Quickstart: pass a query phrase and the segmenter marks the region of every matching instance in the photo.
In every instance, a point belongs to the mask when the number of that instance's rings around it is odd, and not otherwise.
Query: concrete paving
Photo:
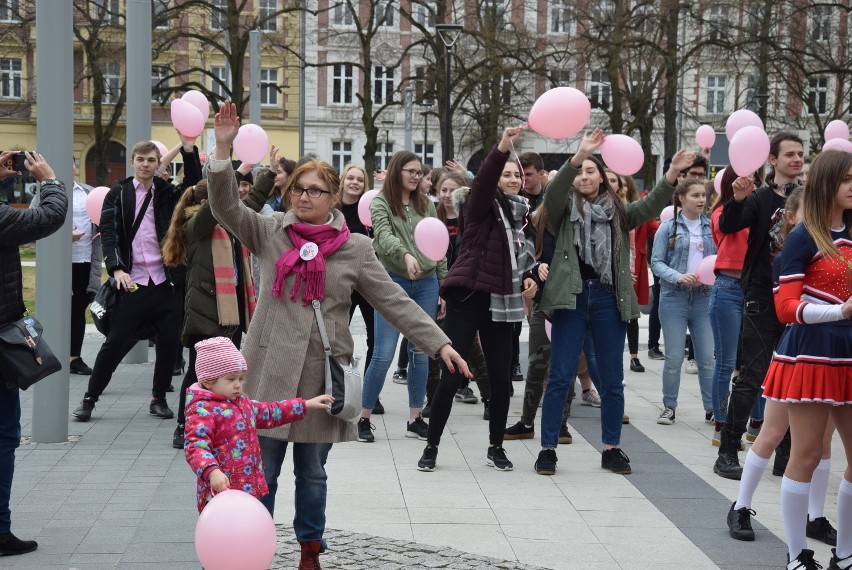
[[[539,449],[539,439],[506,442],[505,448],[516,469],[500,473],[486,466],[487,423],[482,420],[482,405],[456,403],[442,443],[436,472],[422,473],[415,468],[425,442],[405,438],[407,388],[387,381],[382,396],[387,414],[373,417],[377,442],[334,445],[328,461],[329,487],[327,516],[329,551],[322,557],[324,568],[535,568],[570,569],[781,568],[786,559],[779,505],[780,479],[767,472],[754,498],[756,542],[742,543],[729,538],[724,518],[737,492],[738,482],[721,479],[711,471],[717,449],[711,446],[712,427],[705,424],[696,376],[683,373],[676,424],[667,427],[655,424],[660,410],[662,361],[649,361],[641,351],[646,373],[625,372],[627,411],[632,421],[623,431],[622,446],[630,458],[634,473],[626,477],[601,470],[599,410],[574,402],[570,423],[574,443],[559,446],[558,472],[550,478],[537,475],[532,468]],[[32,393],[22,393],[24,439],[18,453],[12,497],[13,530],[19,537],[39,540],[39,550],[25,556],[0,558],[0,567],[53,570],[150,569],[198,569],[192,536],[196,520],[194,478],[181,452],[170,447],[175,420],[163,421],[147,414],[153,364],[121,365],[99,403],[89,424],[69,420],[70,442],[57,444],[31,443]],[[278,550],[272,569],[296,568],[298,557],[292,529],[293,480],[283,474],[277,498]],[[825,516],[836,521],[835,492],[846,465],[837,440]],[[103,339],[92,331],[86,338],[82,357],[91,365]],[[508,420],[511,425],[520,415],[523,383],[516,383]],[[88,378],[71,376],[71,408],[80,401]],[[361,353],[365,352],[363,325],[357,317],[352,326]],[[819,561],[828,564],[830,547],[810,541]],[[642,317],[640,341],[644,342],[648,318]],[[177,395],[169,394],[169,405],[176,406]]]

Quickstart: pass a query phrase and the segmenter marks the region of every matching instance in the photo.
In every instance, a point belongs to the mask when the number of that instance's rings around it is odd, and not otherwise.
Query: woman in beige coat
[[[242,348],[248,364],[246,391],[254,400],[276,400],[295,397],[309,399],[325,392],[324,352],[310,300],[319,299],[333,354],[345,362],[352,358],[354,348],[348,325],[351,291],[359,291],[387,320],[427,354],[440,356],[451,370],[457,366],[468,377],[471,372],[433,320],[392,281],[376,257],[369,237],[349,233],[342,212],[332,208],[339,202],[339,184],[336,172],[325,162],[310,161],[294,171],[284,192],[290,211],[263,217],[240,203],[229,154],[240,124],[234,105],[226,101],[215,119],[216,151],[208,166],[210,206],[216,219],[259,259],[262,283],[271,284],[258,291],[258,304]],[[326,487],[325,461],[332,444],[356,439],[355,426],[325,414],[313,414],[303,421],[259,433],[265,476],[270,492],[262,502],[273,512],[278,477],[288,443],[292,441],[295,477],[295,531],[302,548],[302,568],[319,568],[318,554],[325,547],[322,537],[325,525]]]

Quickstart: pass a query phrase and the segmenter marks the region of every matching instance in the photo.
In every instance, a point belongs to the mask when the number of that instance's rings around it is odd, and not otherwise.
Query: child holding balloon
[[[708,315],[711,288],[698,280],[697,269],[703,259],[717,252],[712,236],[710,218],[704,214],[705,192],[703,180],[687,179],[679,183],[673,196],[674,218],[662,223],[655,236],[651,264],[652,271],[661,279],[660,319],[667,347],[684,347],[687,327],[691,333],[699,369],[699,381],[705,413],[712,410],[712,390],[714,350],[712,331]],[[683,350],[666,350],[663,373],[663,410],[657,420],[657,424],[668,425],[674,424],[680,381],[681,367],[684,356]]]
[[[246,360],[230,339],[223,337],[215,337],[197,343],[195,368],[198,381],[186,391],[185,457],[198,478],[197,491],[197,505],[200,513],[212,495],[230,488],[239,489],[259,499],[269,493],[262,469],[257,429],[269,429],[303,419],[309,410],[326,409],[335,399],[329,395],[321,395],[306,401],[298,398],[275,402],[260,402],[249,399],[243,392],[243,384],[247,371]]]

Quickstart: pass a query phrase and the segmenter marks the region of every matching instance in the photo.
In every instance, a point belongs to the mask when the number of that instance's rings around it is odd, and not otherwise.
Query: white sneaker
[[[694,359],[688,359],[685,368],[685,372],[688,374],[693,374],[698,375],[698,365]]]
[[[589,406],[597,408],[601,408],[601,401],[598,393],[594,389],[590,389],[587,391],[583,392],[581,400],[581,405]]]
[[[672,408],[665,407],[657,419],[657,423],[661,425],[672,425],[675,421],[675,410]]]

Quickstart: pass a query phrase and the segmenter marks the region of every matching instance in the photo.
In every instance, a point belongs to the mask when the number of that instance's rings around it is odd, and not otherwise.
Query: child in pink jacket
[[[333,396],[323,395],[307,400],[297,398],[276,402],[261,402],[250,400],[242,391],[247,368],[245,358],[228,338],[216,337],[196,343],[197,358],[195,365],[198,381],[186,391],[185,455],[189,464],[198,477],[197,492],[197,505],[200,513],[212,495],[230,488],[238,489],[259,498],[269,493],[264,477],[257,433],[256,429],[268,429],[303,419],[309,409],[327,409],[334,400]]]

